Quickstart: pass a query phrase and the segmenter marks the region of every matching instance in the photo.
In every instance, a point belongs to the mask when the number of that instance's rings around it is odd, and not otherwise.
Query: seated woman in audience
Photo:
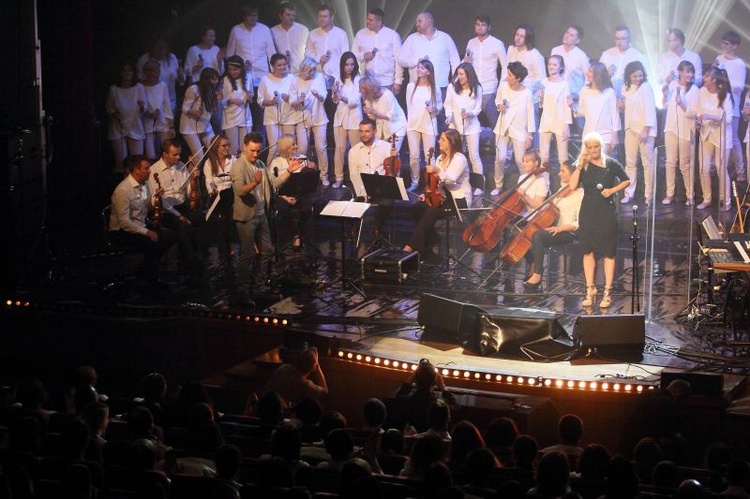
[[[328,118],[324,107],[324,103],[327,95],[326,80],[322,73],[318,72],[316,60],[306,57],[300,64],[299,73],[290,86],[290,102],[294,110],[300,113],[300,121],[296,124],[299,150],[308,156],[310,135],[312,135],[315,145],[321,182],[324,187],[330,185],[328,174],[327,130]]]
[[[347,149],[347,140],[350,147],[360,142],[359,125],[362,120],[361,97],[359,90],[359,66],[355,55],[351,52],[344,52],[341,57],[339,78],[335,81],[332,93],[332,100],[337,105],[333,120],[333,127],[335,146],[334,165],[335,181],[332,187],[340,188],[344,181],[344,161]]]

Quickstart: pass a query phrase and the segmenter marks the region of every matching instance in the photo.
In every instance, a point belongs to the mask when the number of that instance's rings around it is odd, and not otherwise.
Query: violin
[[[190,186],[189,199],[189,209],[194,212],[200,208],[200,187],[198,182],[199,178],[193,175],[193,171],[199,167],[197,163],[190,171],[190,178],[189,182]]]
[[[162,199],[161,195],[156,197],[153,207],[152,220],[152,225],[154,229],[159,229],[160,225],[162,213]],[[157,191],[162,189],[158,173],[154,173],[154,179],[157,186]]]
[[[526,205],[516,189],[522,185],[530,179],[540,175],[549,169],[549,163],[545,162],[542,166],[537,168],[513,189],[508,191],[491,211],[479,217],[466,227],[462,235],[462,240],[476,251],[487,252],[495,248],[500,241],[507,224],[521,214]]]
[[[383,164],[385,171],[386,176],[398,177],[400,173],[401,163],[396,147],[396,134],[393,134],[391,138],[391,146],[390,156],[384,159]]]
[[[423,192],[425,201],[429,207],[433,207],[441,205],[443,203],[444,199],[440,182],[439,172],[428,172],[426,168],[424,175],[424,182],[425,186]],[[430,167],[430,160],[434,153],[434,148],[430,148],[426,154],[427,167]]]
[[[525,218],[529,221],[525,227],[513,237],[509,243],[504,246],[500,253],[499,258],[509,264],[514,265],[520,261],[532,246],[533,235],[539,230],[544,230],[550,227],[557,219],[559,215],[559,210],[556,205],[552,202],[557,195],[567,196],[571,191],[566,185],[545,201],[543,205],[539,207]]]

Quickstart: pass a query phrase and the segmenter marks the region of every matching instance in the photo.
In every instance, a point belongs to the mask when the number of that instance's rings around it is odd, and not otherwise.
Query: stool
[[[549,289],[551,281],[551,262],[554,255],[555,254],[561,255],[563,260],[563,280],[567,285],[567,277],[570,267],[569,260],[573,251],[576,255],[578,252],[578,241],[575,240],[570,243],[558,246],[552,246],[547,249],[547,262],[546,283],[546,287]]]

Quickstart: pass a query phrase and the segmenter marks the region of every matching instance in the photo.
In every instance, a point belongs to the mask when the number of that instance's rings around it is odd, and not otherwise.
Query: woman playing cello
[[[435,223],[450,212],[448,203],[452,203],[451,196],[459,209],[468,207],[471,202],[472,191],[469,179],[469,171],[467,159],[461,152],[462,147],[461,136],[457,130],[449,129],[441,134],[438,142],[440,153],[434,166],[426,166],[429,173],[438,172],[444,189],[451,195],[441,205],[429,207],[423,202],[416,204],[420,217],[414,232],[402,250],[407,251],[419,250],[427,260],[437,260],[438,256],[432,251],[432,247],[438,243],[438,235],[434,227]],[[424,200],[424,195],[420,195],[420,202]]]
[[[556,225],[534,232],[530,250],[525,257],[530,263],[529,277],[524,283],[524,287],[530,291],[536,291],[541,283],[544,267],[544,256],[548,247],[568,244],[573,241],[578,227],[578,218],[584,191],[580,187],[574,190],[567,187],[571,176],[576,169],[569,161],[562,161],[559,175],[563,188],[553,202],[559,211]]]

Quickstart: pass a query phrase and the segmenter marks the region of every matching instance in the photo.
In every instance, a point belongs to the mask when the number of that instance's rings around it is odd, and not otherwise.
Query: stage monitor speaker
[[[477,306],[456,301],[428,293],[424,293],[421,297],[417,320],[424,331],[423,339],[432,339],[459,343],[463,345],[470,339],[476,336],[479,329],[480,317],[487,312]]]
[[[481,329],[478,337],[472,344],[481,355],[497,355],[514,357],[536,361],[565,360],[572,354],[573,350],[570,340],[566,332],[556,319],[547,319],[505,316],[494,316],[484,315],[481,321]]]
[[[631,362],[642,360],[642,354],[645,344],[645,319],[644,315],[629,314],[620,315],[579,316],[575,323],[573,333],[573,342],[577,352],[576,357],[583,357],[605,361],[610,360],[615,360]]]
[[[673,380],[682,379],[690,384],[691,394],[712,397],[718,397],[722,396],[724,384],[724,378],[721,373],[699,372],[694,371],[687,372],[666,368],[661,372],[660,389],[666,389]]]

